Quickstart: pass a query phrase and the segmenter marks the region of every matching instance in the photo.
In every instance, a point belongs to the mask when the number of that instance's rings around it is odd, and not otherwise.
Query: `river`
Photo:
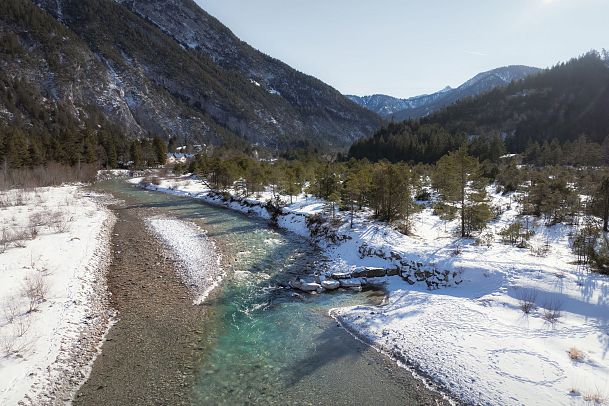
[[[371,404],[396,405],[413,404],[435,404],[441,397],[426,387],[407,370],[353,337],[327,315],[330,308],[379,302],[385,294],[381,291],[353,292],[345,291],[315,295],[300,294],[283,287],[293,277],[312,271],[326,260],[318,248],[305,239],[272,227],[265,221],[191,199],[142,190],[121,181],[105,182],[101,187],[115,196],[143,209],[154,208],[154,213],[195,223],[204,229],[222,253],[222,265],[227,275],[223,282],[203,305],[210,309],[195,328],[203,335],[203,353],[197,363],[195,384],[191,393],[193,404],[207,405],[214,404],[332,404],[336,405]]]

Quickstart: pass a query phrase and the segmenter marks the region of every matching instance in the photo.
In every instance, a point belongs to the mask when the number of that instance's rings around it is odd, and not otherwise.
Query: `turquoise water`
[[[204,351],[193,396],[196,404],[397,404],[419,404],[432,398],[432,394],[406,371],[344,331],[328,315],[328,310],[334,307],[380,302],[384,292],[374,291],[357,293],[345,291],[319,295],[300,295],[284,287],[291,278],[316,270],[325,260],[316,248],[300,237],[271,228],[263,221],[189,199],[141,190],[117,181],[112,188],[117,197],[129,195],[129,201],[164,214],[200,225],[217,244],[223,255],[222,264],[228,275],[219,289],[204,305],[210,307],[210,316],[195,327],[206,336]]]

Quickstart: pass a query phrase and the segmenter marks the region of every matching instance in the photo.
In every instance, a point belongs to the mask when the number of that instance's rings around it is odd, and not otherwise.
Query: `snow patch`
[[[0,256],[0,306],[4,309],[0,315],[0,340],[2,347],[0,357],[0,404],[36,404],[59,403],[71,398],[87,377],[104,336],[110,327],[114,314],[108,307],[105,273],[108,263],[110,234],[114,221],[112,213],[106,209],[101,196],[84,192],[80,186],[63,186],[30,191],[14,190],[0,192],[3,201],[13,202],[0,208],[0,220],[5,234],[28,233],[30,237],[8,246]],[[26,294],[24,287],[32,284],[27,281],[39,281],[46,292],[33,301]]]
[[[179,220],[161,217],[147,219],[148,226],[172,252],[180,265],[179,271],[185,285],[189,287],[196,296],[193,304],[201,304],[213,290],[218,286],[225,274],[221,269],[220,262],[221,257],[213,241],[209,239],[203,230],[193,224]]]

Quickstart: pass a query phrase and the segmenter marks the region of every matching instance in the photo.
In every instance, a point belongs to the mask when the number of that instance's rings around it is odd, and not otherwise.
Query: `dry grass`
[[[591,391],[587,391],[583,393],[582,398],[583,400],[592,404],[599,405],[603,405],[607,403],[607,397],[597,389]]]
[[[585,354],[574,346],[573,346],[569,349],[568,354],[570,359],[574,361],[580,362],[581,361],[585,358]]]
[[[0,192],[0,199],[4,204],[8,204],[14,206],[23,202],[28,204],[27,211],[30,213],[26,223],[19,222],[16,215],[12,215],[11,219],[4,222],[0,227],[0,254],[11,248],[25,248],[27,241],[35,239],[39,234],[43,230],[53,233],[64,233],[70,231],[73,218],[63,210],[51,210],[43,204],[44,200],[43,196],[39,190],[34,190],[26,192],[21,190],[11,190],[7,192]],[[76,201],[74,196],[67,196],[64,202],[68,206],[73,206]],[[10,218],[10,214],[2,217]]]
[[[60,211],[45,211],[41,213],[34,216],[35,217],[34,222],[39,226],[43,226],[47,227],[52,231],[59,233],[61,233],[69,231],[71,222],[73,222],[73,218],[68,216],[64,213]]]
[[[81,164],[80,167],[76,166],[72,167],[55,163],[49,163],[48,165],[30,169],[9,169],[0,171],[0,190],[4,190],[16,188],[28,188],[52,186],[56,186],[65,183],[81,182],[90,183],[94,182],[96,178],[98,168],[98,164]]]
[[[23,189],[15,189],[4,192],[0,194],[0,207],[4,208],[9,207],[16,207],[25,205],[29,202],[31,197],[27,191]]]

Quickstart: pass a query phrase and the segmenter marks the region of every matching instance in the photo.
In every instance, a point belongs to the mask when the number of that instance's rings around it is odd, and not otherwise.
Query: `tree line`
[[[223,191],[234,189],[245,197],[259,194],[268,187],[277,200],[281,195],[292,201],[294,197],[304,192],[324,200],[330,205],[330,212],[333,218],[337,210],[348,211],[352,222],[356,212],[363,210],[370,210],[374,218],[394,224],[406,233],[411,233],[413,214],[421,210],[423,201],[429,200],[431,187],[441,195],[441,203],[435,208],[447,218],[461,218],[461,235],[468,236],[473,232],[482,229],[491,216],[485,188],[488,181],[478,160],[468,154],[466,146],[455,151],[442,157],[436,165],[410,165],[406,163],[392,163],[386,160],[375,162],[354,159],[344,162],[318,160],[293,160],[259,161],[244,155],[214,156],[199,155],[189,166],[176,169],[196,174],[208,180],[212,188]]]

